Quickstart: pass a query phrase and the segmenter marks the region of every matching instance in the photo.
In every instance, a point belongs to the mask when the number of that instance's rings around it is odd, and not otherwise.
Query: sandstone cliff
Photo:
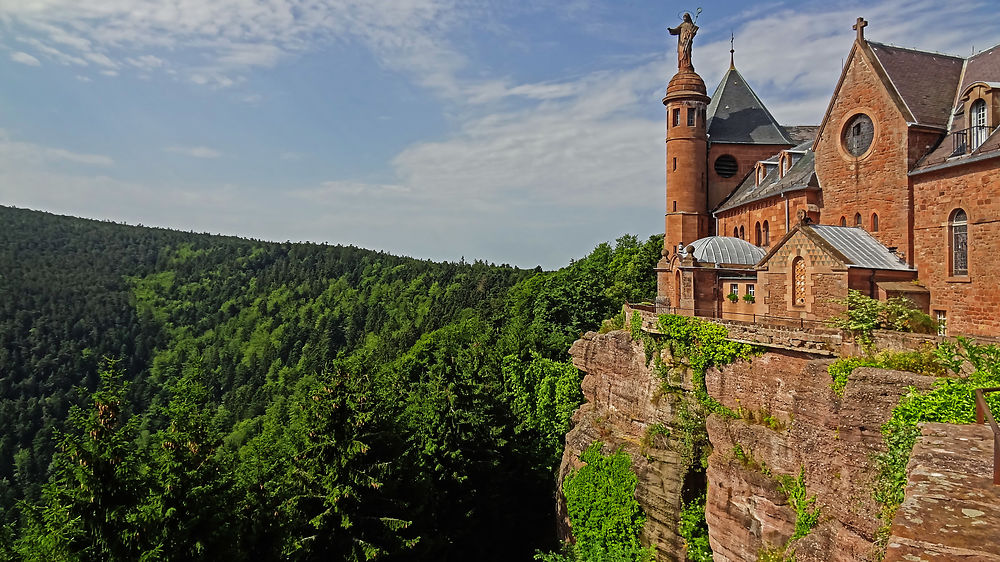
[[[806,490],[820,508],[819,524],[807,535],[791,544],[797,560],[872,560],[878,509],[870,497],[874,467],[870,457],[883,449],[880,429],[907,386],[928,387],[932,379],[898,371],[859,369],[854,372],[842,398],[832,391],[826,367],[831,361],[792,351],[772,352],[707,373],[705,383],[709,395],[742,415],[735,419],[710,414],[706,426],[713,453],[708,457],[706,517],[715,560],[754,560],[769,547],[785,547],[794,531],[796,513],[779,487],[775,475],[804,476]],[[575,413],[559,473],[560,481],[579,464],[578,456],[592,441],[603,441],[606,453],[621,448],[631,454],[634,471],[640,476],[635,496],[647,514],[644,541],[656,546],[659,560],[684,560],[684,544],[675,531],[682,496],[703,485],[697,465],[686,458],[679,432],[685,421],[678,418],[680,410],[697,408],[689,372],[665,351],[662,360],[671,367],[670,383],[681,392],[665,392],[660,375],[647,363],[645,350],[623,330],[606,334],[588,333],[570,349],[576,366],[587,374],[582,384],[586,403]],[[655,423],[671,429],[670,435],[649,440],[647,430]],[[563,501],[559,501],[563,538],[570,536]]]

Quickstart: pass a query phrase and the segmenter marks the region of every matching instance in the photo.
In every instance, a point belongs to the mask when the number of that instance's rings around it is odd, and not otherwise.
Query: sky
[[[858,16],[866,17],[869,40],[965,56],[1000,43],[1000,13],[994,0],[700,2],[611,0],[0,0],[0,204],[83,217],[271,240],[342,243],[434,260],[482,260],[525,267],[557,268],[628,232],[644,237],[662,232],[664,205],[664,89],[676,66],[676,39],[666,34],[684,12],[701,7],[693,60],[711,93],[729,65],[730,33],[734,36],[736,65],[781,124],[819,124],[855,35],[851,27]]]

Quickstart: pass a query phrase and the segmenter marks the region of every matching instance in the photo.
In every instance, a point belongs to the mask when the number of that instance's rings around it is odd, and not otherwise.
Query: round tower
[[[680,306],[679,289],[674,287],[678,280],[670,263],[678,263],[673,259],[679,248],[709,234],[708,198],[706,177],[708,144],[706,130],[706,109],[710,100],[703,80],[694,70],[691,57],[693,39],[698,29],[689,14],[685,14],[683,22],[668,32],[678,36],[678,70],[669,83],[662,102],[666,108],[666,206],[663,257],[656,268],[658,281],[657,302],[659,306]]]

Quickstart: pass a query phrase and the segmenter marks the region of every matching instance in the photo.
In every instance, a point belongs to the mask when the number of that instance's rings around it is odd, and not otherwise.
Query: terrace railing
[[[993,433],[994,466],[993,475],[993,485],[1000,485],[1000,429],[989,408],[984,398],[985,394],[996,392],[1000,392],[1000,387],[975,389],[976,413],[976,420],[977,424],[984,424],[985,420],[989,422]]]

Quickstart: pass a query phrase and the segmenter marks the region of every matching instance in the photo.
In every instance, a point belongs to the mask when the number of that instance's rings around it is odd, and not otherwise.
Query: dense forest
[[[18,560],[284,560],[529,560],[537,551],[555,550],[554,474],[571,414],[582,400],[579,374],[566,355],[572,341],[614,314],[625,300],[646,300],[656,291],[653,270],[663,238],[625,236],[556,271],[526,270],[483,263],[435,263],[346,246],[269,242],[122,225],[0,207],[0,536],[0,557]]]

